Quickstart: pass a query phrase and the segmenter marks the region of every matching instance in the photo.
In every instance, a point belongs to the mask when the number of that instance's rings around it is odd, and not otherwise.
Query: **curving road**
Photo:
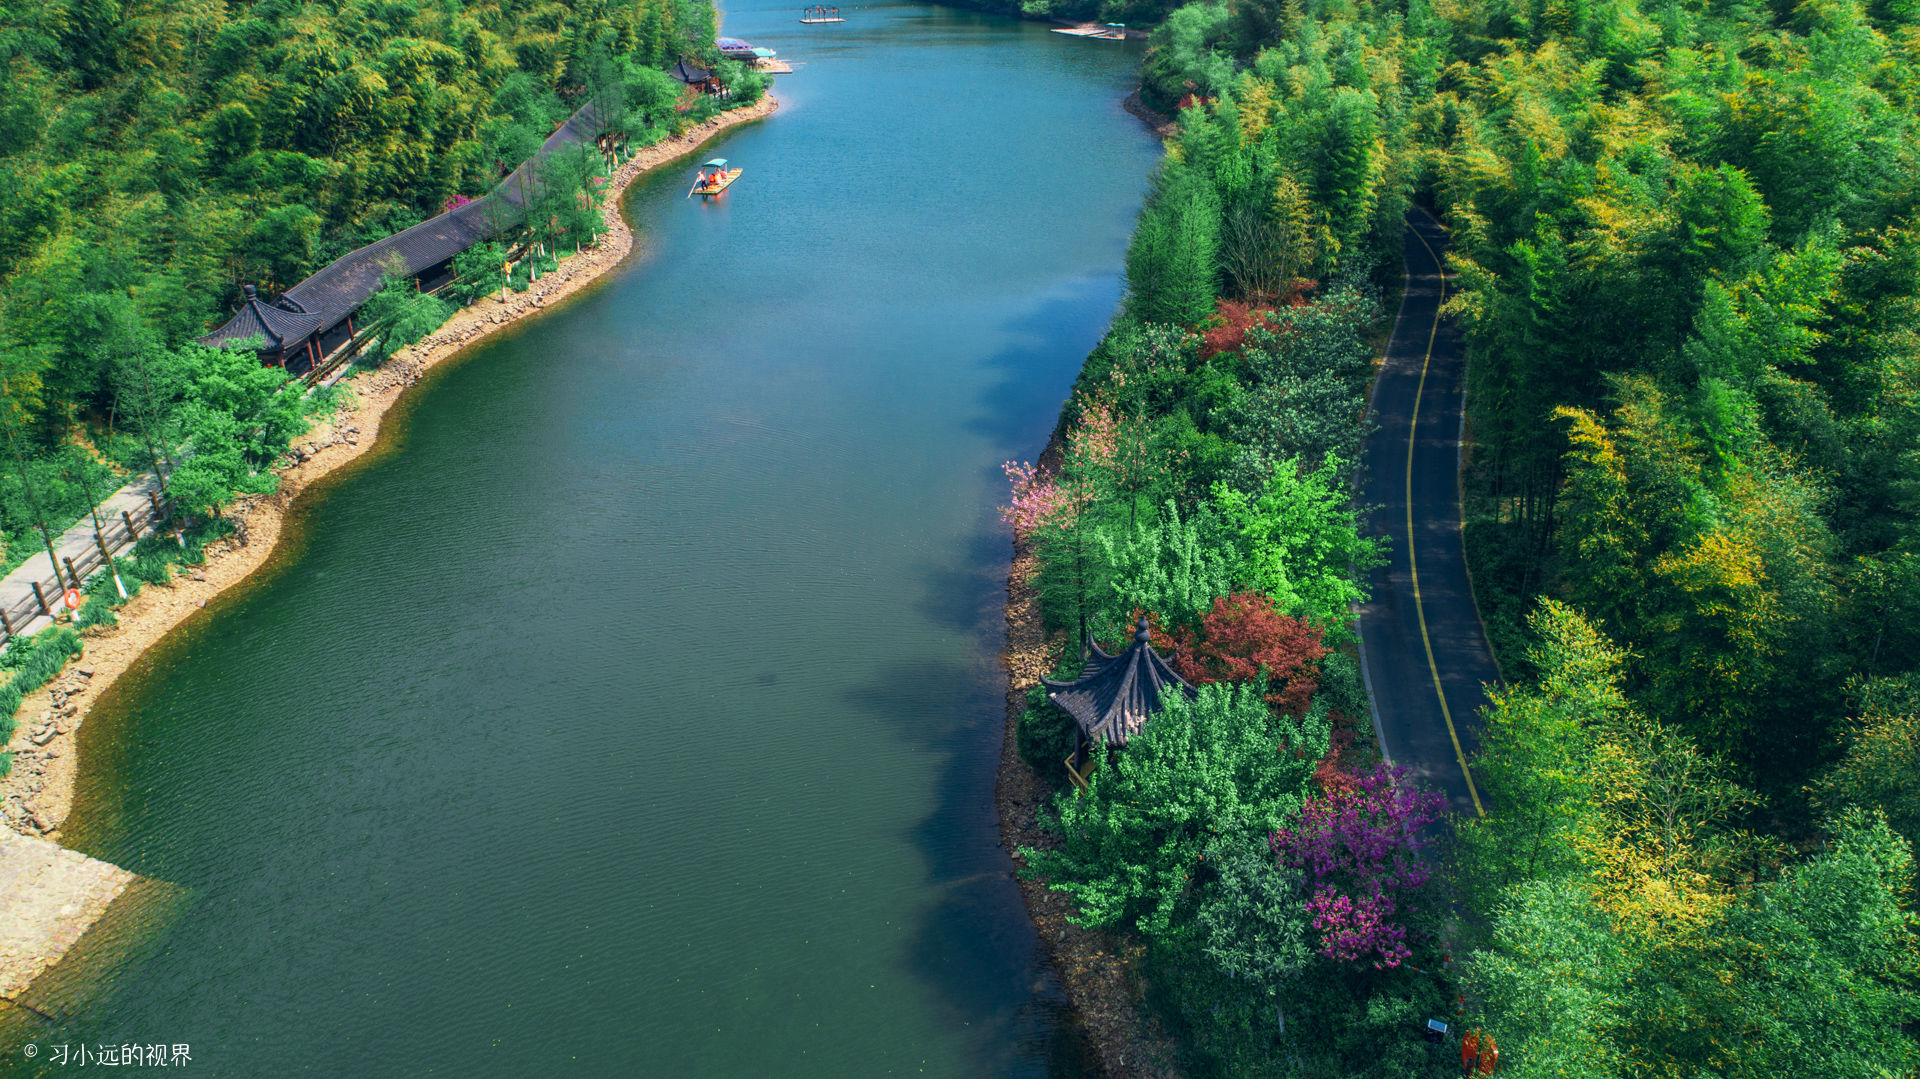
[[[1446,243],[1445,231],[1427,215],[1411,215],[1404,241],[1406,289],[1371,401],[1372,429],[1363,452],[1360,498],[1369,534],[1388,538],[1390,560],[1370,574],[1370,601],[1359,610],[1361,654],[1383,753],[1426,785],[1444,792],[1456,813],[1478,814],[1482,800],[1466,762],[1475,748],[1475,728],[1487,685],[1500,679],[1474,602],[1461,539],[1459,456],[1465,364],[1459,333],[1438,313],[1448,293],[1440,259]]]

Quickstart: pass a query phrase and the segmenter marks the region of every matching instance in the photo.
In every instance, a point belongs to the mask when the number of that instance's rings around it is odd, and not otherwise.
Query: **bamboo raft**
[[[745,170],[741,168],[728,168],[727,159],[716,158],[700,166],[700,173],[687,197],[697,194],[706,197],[717,195],[724,191],[737,180]],[[707,169],[713,169],[713,173],[708,173]]]
[[[815,24],[842,23],[846,21],[840,14],[837,7],[814,6],[806,8],[800,21],[804,24]]]
[[[1121,40],[1125,38],[1125,27],[1120,24],[1109,24],[1104,26],[1089,25],[1067,28],[1054,28],[1051,32],[1084,38],[1110,40]]]

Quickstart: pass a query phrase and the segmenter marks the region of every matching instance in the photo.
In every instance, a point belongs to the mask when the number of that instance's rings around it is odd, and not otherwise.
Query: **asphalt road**
[[[1499,676],[1474,602],[1462,545],[1459,491],[1459,445],[1465,365],[1460,335],[1438,312],[1447,294],[1440,261],[1445,249],[1445,232],[1425,214],[1413,213],[1405,237],[1406,290],[1372,399],[1373,428],[1362,452],[1361,498],[1368,534],[1387,537],[1390,560],[1370,574],[1370,600],[1360,610],[1361,651],[1383,751],[1391,762],[1407,767],[1417,781],[1444,792],[1456,813],[1477,814],[1482,800],[1466,764],[1476,746],[1478,712]]]

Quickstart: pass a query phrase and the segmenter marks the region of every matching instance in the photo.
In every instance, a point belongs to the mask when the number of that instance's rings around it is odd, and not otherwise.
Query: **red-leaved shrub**
[[[1329,751],[1316,767],[1315,779],[1323,794],[1330,796],[1351,793],[1359,788],[1359,774],[1346,758],[1352,755],[1352,749],[1356,741],[1356,733],[1350,726],[1339,722],[1345,715],[1335,712],[1336,723],[1331,732]]]
[[[1273,309],[1265,304],[1256,305],[1243,301],[1221,298],[1216,301],[1216,314],[1201,324],[1204,330],[1201,357],[1205,359],[1222,352],[1237,351],[1242,347],[1246,333],[1256,324],[1264,324],[1267,316]]]
[[[1174,667],[1183,678],[1196,685],[1220,681],[1252,682],[1264,668],[1269,678],[1268,704],[1279,714],[1301,716],[1309,706],[1318,681],[1320,660],[1327,654],[1319,629],[1279,612],[1268,597],[1256,592],[1243,592],[1215,599],[1212,609],[1202,616],[1199,631],[1181,630]]]

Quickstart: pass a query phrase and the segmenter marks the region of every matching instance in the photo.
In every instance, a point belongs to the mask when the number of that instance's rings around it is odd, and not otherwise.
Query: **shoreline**
[[[1030,921],[1058,972],[1070,1004],[1108,1079],[1180,1079],[1175,1038],[1145,1011],[1140,946],[1121,934],[1075,926],[1067,920],[1072,900],[1042,882],[1016,875]],[[1020,874],[1028,867],[1020,848],[1057,848],[1058,837],[1039,828],[1039,811],[1055,790],[1019,756],[1018,723],[1026,707],[1026,694],[1052,667],[1062,642],[1046,635],[1033,580],[1038,557],[1016,537],[1006,588],[1006,643],[1002,659],[1008,678],[1002,749],[997,768],[995,801],[1002,843]],[[1058,462],[1058,441],[1050,439],[1041,460]]]
[[[236,533],[207,546],[205,563],[187,568],[167,584],[148,585],[116,611],[119,624],[83,631],[84,651],[22,702],[16,714],[20,721],[7,748],[15,752],[13,771],[0,782],[0,803],[16,802],[26,810],[21,819],[5,813],[4,824],[21,834],[58,840],[71,813],[78,768],[77,736],[94,704],[149,651],[215,598],[267,566],[281,549],[287,520],[303,493],[394,445],[382,421],[429,371],[443,368],[474,344],[576,296],[627,260],[635,248],[635,235],[624,219],[624,197],[635,179],[688,154],[727,129],[771,115],[779,105],[770,92],[753,105],[723,113],[687,131],[644,148],[613,172],[602,214],[607,230],[597,244],[563,260],[557,269],[503,303],[495,293],[457,311],[446,324],[347,385],[356,401],[294,441],[275,494],[237,499],[224,514],[236,524]],[[33,744],[29,732],[51,719],[59,733],[43,747]]]
[[[1177,1040],[1146,1010],[1139,945],[1116,933],[1079,927],[1066,920],[1073,907],[1070,898],[1039,881],[1016,876],[1029,918],[1058,972],[1070,1004],[1108,1079],[1180,1079]],[[1052,669],[1061,644],[1046,634],[1033,581],[1038,557],[1016,536],[1006,584],[1004,665],[1008,678],[1003,737],[994,795],[1002,845],[1020,873],[1028,868],[1019,848],[1051,849],[1059,838],[1039,828],[1038,813],[1054,789],[1019,756],[1017,727],[1026,707],[1026,692]],[[1138,87],[1122,101],[1122,107],[1163,140],[1177,134],[1177,124],[1143,105]],[[1056,431],[1036,463],[1058,464],[1060,445]]]

